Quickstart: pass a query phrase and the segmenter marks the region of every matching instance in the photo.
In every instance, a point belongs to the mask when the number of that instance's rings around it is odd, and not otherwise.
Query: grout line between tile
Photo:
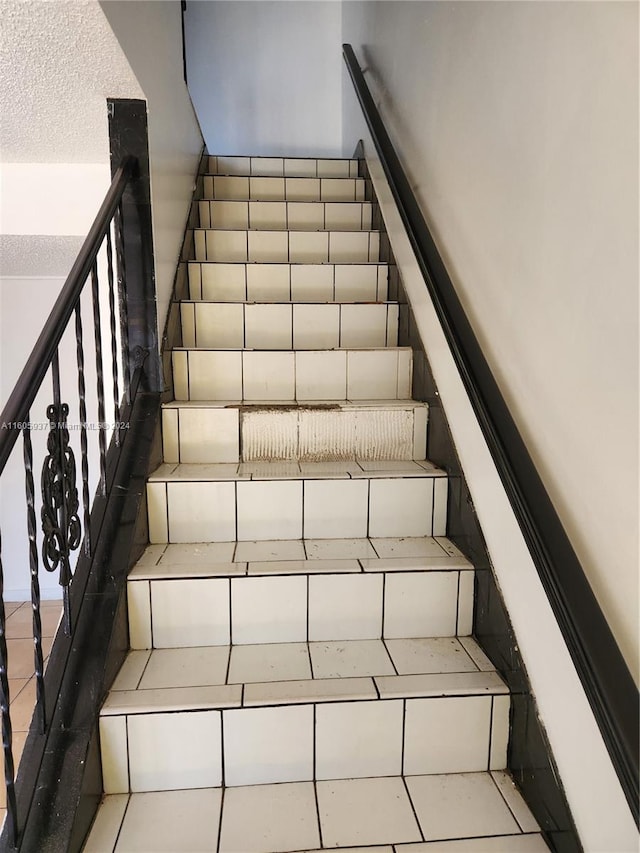
[[[391,653],[386,643],[386,638],[382,637],[381,640],[384,646],[386,652],[390,660],[394,670],[395,675],[400,675],[397,669],[395,662]],[[387,574],[383,573],[383,576]]]
[[[232,578],[227,578],[228,584],[229,617],[229,642],[230,650],[229,659],[231,656],[231,648],[233,645],[233,619],[232,598],[232,594],[233,586],[231,582]]]
[[[124,824],[127,813],[131,799],[131,794],[129,791],[127,797],[127,802],[116,835],[112,849],[112,853],[115,851],[118,845]]]
[[[406,709],[407,699],[402,699],[403,706],[402,721],[402,730],[401,753],[401,774],[404,778],[405,768],[405,746],[406,724]]]
[[[487,772],[491,771],[491,756],[493,737],[494,714],[495,702],[495,696],[491,695],[490,713],[489,726],[488,747],[487,762]]]
[[[315,800],[316,806],[316,813],[318,824],[318,829],[320,845],[321,848],[324,849],[324,845],[322,833],[322,827],[319,808],[319,804],[317,792],[317,781],[314,777],[313,783]]]
[[[131,794],[131,782],[130,759],[130,745],[129,740],[128,719],[128,715],[124,714],[125,725],[126,743],[126,750],[127,778],[127,782],[129,797]],[[124,821],[124,815],[123,817],[123,823]]]
[[[218,824],[218,833],[216,847],[216,853],[220,853],[220,848],[222,831],[223,813],[225,801],[225,797],[226,789],[223,784],[221,789],[221,793],[220,812]]]
[[[425,841],[425,837],[413,803],[409,789],[404,774],[401,777],[407,794],[416,823],[422,839],[422,841]]]
[[[220,718],[220,743],[221,765],[221,784],[223,792],[225,788],[226,775],[224,737],[224,714],[222,710],[218,711]],[[222,813],[222,807],[221,809],[221,815]]]
[[[521,834],[533,834],[529,831],[525,830],[519,820],[515,811],[511,806],[502,789],[497,783],[493,774],[500,771],[491,771],[490,769],[489,774],[494,785],[497,789],[499,793],[520,830]],[[537,834],[539,833],[532,833]]]
[[[460,604],[461,573],[459,570],[456,575],[458,575],[457,582],[456,608],[455,624],[456,628],[456,636],[460,635],[459,634]]]

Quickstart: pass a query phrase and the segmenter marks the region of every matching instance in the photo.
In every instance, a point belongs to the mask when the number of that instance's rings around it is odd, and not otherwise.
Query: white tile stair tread
[[[224,789],[208,788],[111,795],[103,799],[84,850],[88,853],[117,853],[123,851],[202,853],[206,850],[217,850],[221,853],[317,853],[329,849],[343,853],[541,853],[548,850],[539,828],[508,773],[502,771],[398,777],[394,776],[245,786]]]
[[[187,481],[194,482],[231,480],[308,479],[324,478],[340,479],[430,477],[445,478],[447,473],[428,461],[402,460],[353,460],[342,462],[331,462],[263,461],[235,463],[162,463],[148,478],[148,482],[174,482]]]
[[[403,537],[379,539],[322,539],[225,542],[208,542],[188,544],[163,544],[149,545],[129,574],[129,581],[200,577],[223,577],[253,575],[380,572],[464,571],[473,571],[473,566],[446,537]]]
[[[139,650],[130,652],[101,711],[102,716],[216,708],[268,706],[393,698],[486,695],[505,695],[509,690],[472,638],[438,638],[332,641]]]

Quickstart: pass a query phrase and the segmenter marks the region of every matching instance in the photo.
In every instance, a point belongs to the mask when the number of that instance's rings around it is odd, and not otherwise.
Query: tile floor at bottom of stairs
[[[548,850],[535,821],[506,772],[491,772],[423,776],[366,778],[238,787],[163,791],[105,796],[85,846],[84,853],[249,853],[306,853],[327,849],[368,853],[539,853]]]

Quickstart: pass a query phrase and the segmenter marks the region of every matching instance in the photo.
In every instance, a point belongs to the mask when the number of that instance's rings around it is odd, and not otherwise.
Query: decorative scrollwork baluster
[[[64,403],[54,403],[47,408],[50,430],[47,441],[48,454],[43,463],[41,483],[43,503],[41,513],[43,533],[42,556],[44,566],[47,571],[52,572],[59,568],[60,574],[59,582],[63,589],[66,631],[70,633],[69,585],[71,580],[71,571],[69,557],[71,551],[77,549],[81,540],[81,525],[78,514],[79,504],[76,482],[76,471],[75,458],[69,443],[69,435],[67,427],[68,405]]]

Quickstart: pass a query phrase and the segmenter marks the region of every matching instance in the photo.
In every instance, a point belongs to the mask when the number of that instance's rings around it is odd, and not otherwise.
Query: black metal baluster
[[[50,421],[55,431],[56,440],[49,453],[58,453],[58,459],[53,462],[57,465],[58,476],[56,483],[59,493],[55,495],[57,499],[57,518],[59,534],[58,538],[59,552],[58,556],[60,568],[59,582],[63,590],[64,627],[66,635],[71,636],[71,619],[69,595],[69,586],[71,579],[68,533],[70,520],[68,516],[66,478],[66,453],[68,445],[68,433],[66,427],[66,417],[68,413],[68,406],[61,403],[61,391],[58,349],[51,360],[54,404],[53,414],[49,408]],[[75,465],[74,468],[74,478],[73,488],[75,488]],[[56,420],[52,422],[51,413]]]
[[[81,303],[78,299],[75,310],[76,357],[77,355],[80,428],[81,458],[82,484],[84,516],[84,549],[87,556],[91,555],[90,518],[89,474],[88,465],[88,445],[86,425],[87,414],[86,405],[86,392],[84,368],[83,334],[81,312]]]
[[[44,669],[42,643],[42,631],[40,609],[41,600],[38,570],[38,556],[36,534],[35,492],[33,473],[33,456],[30,426],[30,416],[28,414],[23,432],[23,454],[25,473],[25,486],[27,509],[27,525],[29,544],[29,560],[31,585],[32,622],[34,646],[34,663],[36,683],[36,703],[40,732],[45,733],[47,721],[44,682]]]
[[[109,298],[112,368],[113,386],[114,416],[114,434],[116,447],[120,445],[120,417],[119,394],[118,371],[118,354],[116,332],[115,299],[114,286],[113,264],[111,230],[109,225],[106,234],[107,267]]]
[[[114,217],[116,245],[116,257],[118,276],[118,295],[121,331],[121,343],[123,355],[124,375],[126,401],[130,404],[130,358],[129,345],[127,293],[125,260],[122,204],[121,201]]]
[[[94,261],[91,272],[92,294],[96,359],[97,386],[98,400],[98,420],[100,459],[100,486],[102,495],[106,495],[106,431],[104,427],[105,421],[105,411],[103,365],[102,344],[98,279],[97,265]]]
[[[0,538],[0,708],[2,716],[2,734],[7,813],[6,818],[9,829],[9,834],[14,846],[17,846],[18,827],[17,822],[17,810],[14,779],[15,772],[12,749],[12,728],[10,714],[10,693],[8,677],[8,656],[6,638],[6,624],[3,591],[3,570],[1,554],[1,535]]]

